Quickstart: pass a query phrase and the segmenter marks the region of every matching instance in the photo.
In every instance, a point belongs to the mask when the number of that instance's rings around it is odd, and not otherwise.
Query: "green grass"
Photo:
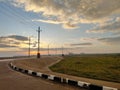
[[[93,55],[91,55],[86,56],[65,56],[63,60],[56,64],[50,67],[50,68],[52,71],[66,74],[82,77],[85,77],[90,78],[103,80],[115,82],[119,82],[120,84],[120,56],[116,55],[95,55],[97,56]]]

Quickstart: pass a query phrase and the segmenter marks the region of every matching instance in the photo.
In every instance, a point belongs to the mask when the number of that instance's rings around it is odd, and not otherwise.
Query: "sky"
[[[74,53],[78,53],[76,54],[85,53],[120,53],[120,45],[119,47],[120,41],[120,0],[0,0],[0,57],[5,56],[9,56],[28,55],[29,41],[29,37],[31,40],[31,45],[30,46],[32,55],[36,55],[37,51],[37,47],[38,43],[37,38],[38,33],[37,32],[39,25],[41,30],[40,35],[40,46],[41,50],[40,53],[43,54],[48,54],[48,46],[49,48],[49,53],[52,54],[61,54],[63,49],[63,54]]]

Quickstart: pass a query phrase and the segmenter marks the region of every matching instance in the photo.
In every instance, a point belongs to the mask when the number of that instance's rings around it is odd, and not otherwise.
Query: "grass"
[[[120,83],[120,56],[118,55],[85,55],[83,56],[65,56],[63,60],[62,60],[58,63],[50,67],[51,70],[55,72],[67,74],[76,76],[80,77],[84,77],[96,79],[103,80],[107,81],[118,82]]]

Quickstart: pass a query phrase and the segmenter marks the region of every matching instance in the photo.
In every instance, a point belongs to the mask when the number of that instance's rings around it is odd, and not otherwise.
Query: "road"
[[[1,60],[0,63],[0,90],[83,90],[83,89],[70,86],[66,85],[59,84],[51,81],[46,80],[39,78],[26,75],[15,71],[11,69],[8,65],[9,62],[7,60],[3,62]]]

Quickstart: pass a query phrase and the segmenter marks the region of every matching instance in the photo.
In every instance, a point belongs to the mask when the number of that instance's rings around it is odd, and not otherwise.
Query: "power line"
[[[9,9],[2,5],[1,6],[2,10],[1,10],[4,14],[6,16],[10,19],[13,20],[14,17],[14,21],[15,20],[21,24],[23,24],[25,26],[26,23],[21,20],[23,19],[19,18],[18,17],[18,16],[13,13],[10,12]],[[6,11],[5,12],[5,10],[6,10]],[[13,17],[13,18],[12,19],[12,17]]]
[[[21,17],[22,17],[24,21],[25,20],[28,19],[26,20],[31,20],[31,18],[30,15],[29,17],[27,13],[24,13],[25,15],[21,14],[18,10],[18,9],[13,8],[9,5],[6,5],[10,8],[15,10],[12,10]],[[39,25],[33,22],[30,24],[35,25],[37,25],[35,27]],[[26,14],[27,16],[25,16]],[[33,23],[35,24],[32,24]]]
[[[33,24],[33,22],[31,23],[27,21],[26,20],[28,19],[29,20],[31,19],[27,17],[28,18],[26,19],[26,17],[24,17],[24,15],[23,15],[19,12],[15,10],[17,9],[13,8],[5,3],[2,3],[3,12],[6,13],[7,10],[7,14],[8,16],[11,15],[12,17],[16,17],[19,22],[20,20],[20,23],[23,23],[28,25],[32,28],[35,29],[31,26],[35,26],[36,28],[36,25],[39,26],[36,24]]]

